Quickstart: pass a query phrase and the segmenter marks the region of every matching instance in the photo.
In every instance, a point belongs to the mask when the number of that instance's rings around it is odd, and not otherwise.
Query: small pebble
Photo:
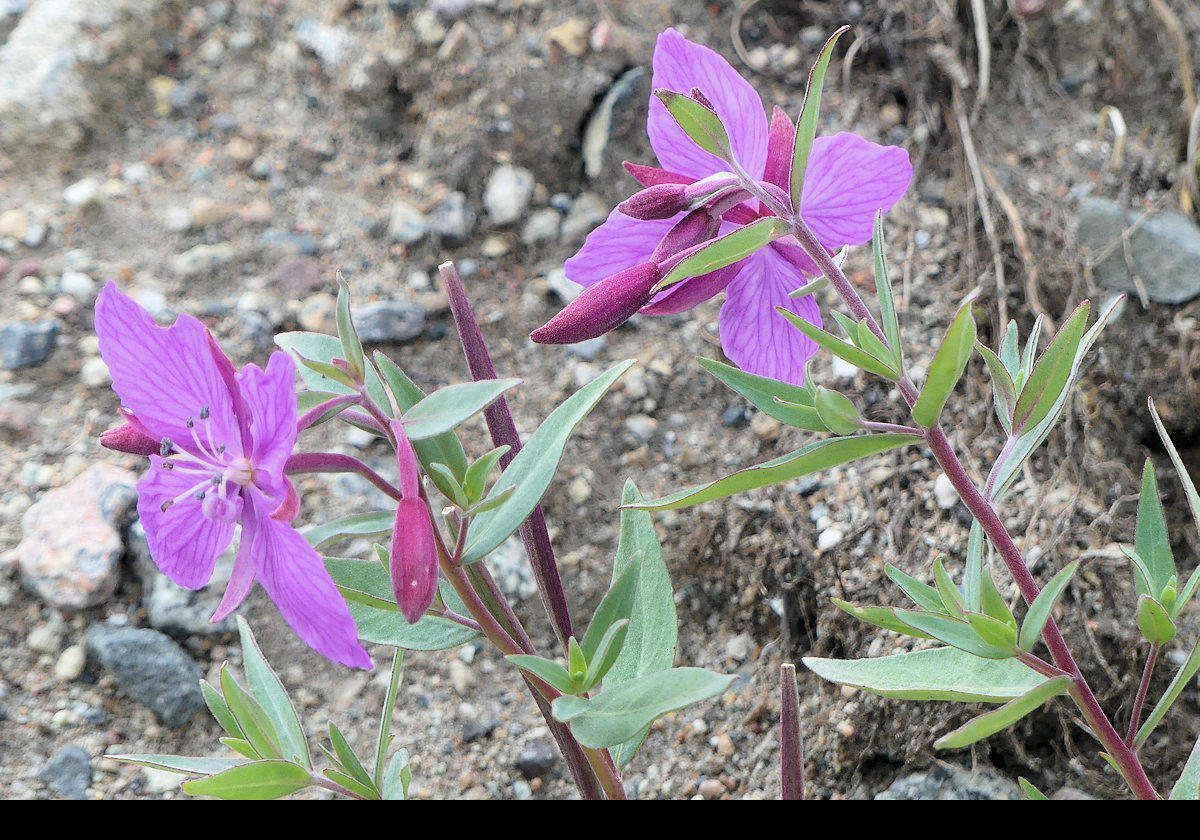
[[[484,205],[490,219],[497,226],[509,225],[521,219],[533,195],[535,183],[534,175],[525,169],[509,165],[503,165],[494,169],[488,179],[483,198]]]
[[[82,673],[86,663],[86,655],[85,648],[81,645],[71,645],[61,653],[54,667],[55,676],[65,682],[75,681]]]
[[[98,200],[101,186],[99,180],[92,178],[86,178],[76,182],[64,189],[62,196],[65,203],[73,207],[83,207],[89,205]]]
[[[726,788],[719,780],[713,779],[705,779],[699,786],[699,793],[702,798],[706,800],[716,800],[726,793]]]
[[[842,531],[833,527],[822,530],[818,537],[817,544],[818,550],[823,551],[830,549],[837,545],[844,539],[844,535]]]
[[[658,420],[643,414],[636,414],[626,419],[625,424],[627,430],[638,440],[644,442],[648,441],[653,437],[658,425]]]
[[[947,475],[941,472],[935,481],[933,489],[934,497],[938,508],[944,510],[948,510],[954,507],[959,498],[958,494]]]

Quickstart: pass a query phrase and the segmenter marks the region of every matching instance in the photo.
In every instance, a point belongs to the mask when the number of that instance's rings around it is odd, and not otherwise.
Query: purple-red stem
[[[1070,693],[1096,737],[1112,757],[1136,796],[1143,799],[1159,798],[1134,750],[1121,738],[1104,712],[1082,674],[1053,619],[1049,619],[1043,632],[1043,639],[1052,655],[1055,665],[1071,677]],[[1033,603],[1040,591],[1020,553],[990,500],[975,487],[942,430],[935,425],[925,431],[925,439],[956,491],[996,547],[1027,603]],[[866,319],[869,328],[887,345],[887,338],[855,289],[797,213],[790,218],[793,235],[838,292],[857,321]],[[901,392],[911,407],[916,401],[919,391],[906,375],[899,383]]]
[[[566,648],[568,639],[574,635],[572,620],[548,533],[542,508],[539,504],[519,529],[544,606],[553,623],[561,645]],[[477,381],[497,378],[495,368],[454,263],[446,262],[439,268],[472,378]],[[511,449],[499,459],[502,469],[508,465],[521,449],[521,443],[507,401],[502,397],[483,411],[494,446],[508,445]]]
[[[1125,740],[1126,745],[1132,748],[1141,720],[1141,716],[1148,690],[1151,677],[1160,648],[1158,644],[1152,644],[1148,655],[1131,714],[1130,724]]]
[[[804,800],[804,765],[803,746],[800,727],[799,710],[795,665],[791,663],[781,664],[781,677],[780,747],[782,800]]]
[[[396,501],[401,499],[400,491],[361,461],[351,456],[335,453],[296,453],[288,457],[284,468],[285,474],[308,473],[354,472],[361,475],[376,487]]]

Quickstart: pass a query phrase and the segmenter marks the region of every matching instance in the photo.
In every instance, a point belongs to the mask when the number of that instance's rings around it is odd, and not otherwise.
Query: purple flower
[[[170,328],[160,328],[147,312],[109,282],[96,301],[96,327],[102,355],[112,374],[114,388],[126,410],[126,433],[109,437],[108,443],[158,439],[159,453],[150,455],[151,467],[138,484],[138,510],[154,560],[165,574],[179,585],[196,590],[209,582],[218,556],[231,544],[236,522],[242,524],[240,545],[230,583],[212,621],[222,620],[241,604],[257,578],[302,640],[326,657],[352,667],[372,668],[371,658],[358,642],[356,625],[318,554],[291,525],[299,506],[298,495],[283,471],[297,438],[294,362],[285,352],[273,353],[265,370],[250,364],[237,371],[201,322],[183,313]]]
[[[658,98],[651,96],[647,132],[662,169],[626,164],[627,169],[647,189],[617,208],[565,265],[568,278],[590,289],[619,276],[627,282],[613,284],[605,327],[619,314],[671,314],[685,311],[725,290],[727,294],[718,322],[725,355],[748,372],[799,384],[803,381],[804,365],[818,347],[774,311],[783,307],[820,326],[821,316],[813,296],[791,300],[787,294],[805,283],[802,276],[821,273],[791,236],[779,239],[737,264],[679,283],[644,301],[653,285],[632,284],[622,270],[653,264],[662,275],[689,251],[665,249],[684,217],[685,203],[706,185],[718,190],[730,180],[727,163],[701,149],[684,133]],[[786,193],[789,188],[794,126],[777,107],[769,126],[758,94],[721,56],[669,29],[659,36],[653,60],[653,90],[700,91],[726,126],[734,158],[751,177]],[[871,241],[875,212],[889,210],[907,189],[913,172],[905,149],[880,146],[848,132],[815,139],[805,175],[801,215],[822,245],[830,250]],[[590,312],[566,310],[534,335],[536,341],[575,341],[591,311],[602,311],[597,294],[584,301]],[[728,191],[718,203],[721,235],[771,213],[754,200],[730,205]],[[557,321],[559,325],[547,338],[543,332]],[[643,267],[639,281],[654,274]]]

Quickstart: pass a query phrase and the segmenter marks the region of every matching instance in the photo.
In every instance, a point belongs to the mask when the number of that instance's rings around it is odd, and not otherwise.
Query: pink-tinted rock
[[[121,528],[136,497],[136,474],[111,464],[98,463],[64,486],[46,493],[26,511],[22,520],[23,538],[17,549],[21,578],[24,585],[57,609],[75,611],[103,603],[113,594],[119,581],[123,544]]]

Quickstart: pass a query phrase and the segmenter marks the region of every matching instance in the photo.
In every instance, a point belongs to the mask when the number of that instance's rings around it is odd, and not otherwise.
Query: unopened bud
[[[623,323],[652,299],[654,286],[663,278],[657,265],[652,262],[637,265],[609,277],[585,289],[579,296],[544,325],[532,333],[531,337],[535,342],[545,344],[571,344],[587,340],[604,334]]]

